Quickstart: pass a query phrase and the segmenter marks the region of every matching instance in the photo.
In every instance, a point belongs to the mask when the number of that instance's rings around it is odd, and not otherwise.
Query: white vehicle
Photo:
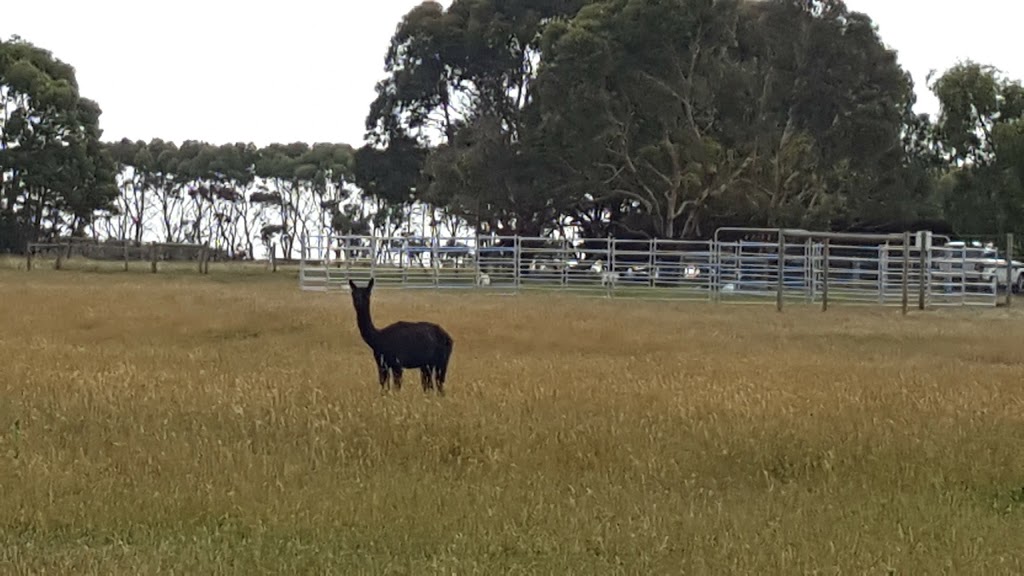
[[[999,256],[998,250],[991,243],[983,245],[979,242],[972,242],[969,247],[964,241],[950,241],[944,247],[956,250],[964,249],[964,261],[971,272],[971,276],[978,278],[984,283],[995,282],[999,290],[1005,290],[1007,286],[1007,260]],[[1015,294],[1024,292],[1024,263],[1013,259],[1009,285]]]

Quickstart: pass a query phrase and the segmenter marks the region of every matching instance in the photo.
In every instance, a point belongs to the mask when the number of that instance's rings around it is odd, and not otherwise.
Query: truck
[[[946,243],[945,247],[956,251],[963,250],[964,275],[970,278],[972,282],[988,284],[994,282],[999,290],[1006,290],[1008,286],[1015,295],[1024,291],[1024,263],[1017,260],[1012,260],[1009,283],[1007,281],[1007,260],[1000,256],[997,248],[992,244],[982,244],[976,241],[969,244],[963,241],[951,241]]]

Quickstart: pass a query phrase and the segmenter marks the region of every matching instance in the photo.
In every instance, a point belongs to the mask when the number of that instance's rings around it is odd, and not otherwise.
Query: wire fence
[[[211,256],[218,256],[217,251],[212,250],[208,244],[157,242],[144,243],[127,240],[110,240],[101,242],[91,238],[81,238],[71,237],[49,242],[37,242],[29,243],[25,252],[25,268],[30,271],[41,262],[52,263],[53,269],[60,270],[72,259],[96,262],[121,262],[124,271],[128,271],[132,263],[147,262],[152,272],[158,272],[158,262],[195,262],[200,273],[207,273]]]
[[[430,238],[318,235],[303,238],[299,280],[302,290],[347,290],[350,279],[363,283],[373,276],[376,286],[412,289],[459,289],[504,294],[535,290],[554,290],[591,296],[747,303],[771,301],[781,308],[784,302],[862,304],[926,308],[932,306],[994,306],[1003,301],[1003,294],[1023,287],[1018,268],[1011,270],[993,252],[926,232],[889,235],[824,233],[798,230],[720,229],[710,241],[686,241],[611,239],[576,240],[513,236]]]

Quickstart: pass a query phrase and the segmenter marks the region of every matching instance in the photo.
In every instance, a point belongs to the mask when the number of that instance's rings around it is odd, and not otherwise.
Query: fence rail
[[[425,238],[321,235],[302,238],[299,284],[302,290],[347,290],[348,279],[364,282],[372,276],[383,287],[474,290],[508,294],[532,290],[554,290],[604,297],[745,302],[773,301],[781,308],[784,302],[868,304],[886,306],[996,306],[1000,299],[998,275],[984,272],[963,245],[938,245],[943,239],[926,232],[890,235],[838,234],[790,230],[723,229],[710,241],[687,241],[603,239],[572,240],[510,236],[506,237]]]

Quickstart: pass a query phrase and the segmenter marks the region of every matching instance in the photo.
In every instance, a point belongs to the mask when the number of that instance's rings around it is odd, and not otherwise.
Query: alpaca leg
[[[400,366],[396,366],[392,367],[393,385],[396,391],[401,389],[402,381],[403,370]]]
[[[379,379],[379,383],[381,387],[382,392],[386,391],[388,382],[389,372],[387,365],[383,357],[378,357],[377,362]]]
[[[439,395],[444,395],[444,383],[446,378],[447,366],[447,357],[436,365],[436,386]]]

